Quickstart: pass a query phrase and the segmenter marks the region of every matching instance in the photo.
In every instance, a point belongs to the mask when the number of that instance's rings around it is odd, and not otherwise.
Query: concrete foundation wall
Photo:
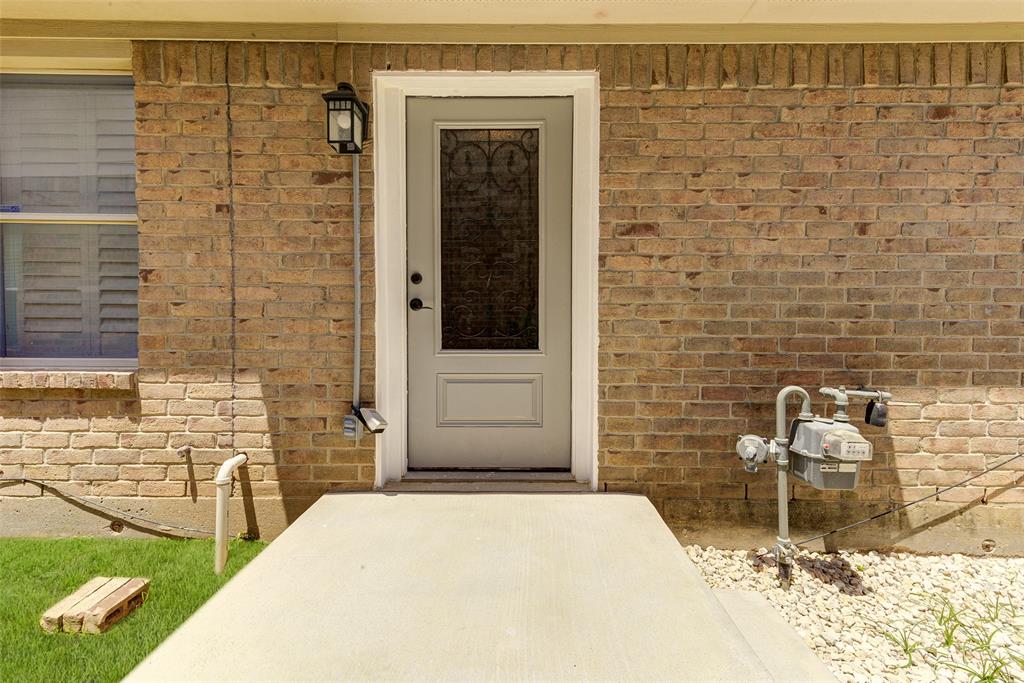
[[[347,410],[352,357],[351,158],[334,155],[324,142],[322,93],[344,79],[369,98],[372,70],[441,69],[490,70],[598,69],[602,88],[600,383],[600,478],[602,489],[644,492],[678,530],[716,544],[765,535],[774,520],[774,472],[745,473],[732,452],[737,433],[772,431],[774,393],[783,385],[881,385],[911,405],[893,407],[888,430],[866,429],[877,450],[856,492],[825,494],[797,484],[791,490],[798,529],[819,530],[925,495],[1020,452],[1024,443],[1024,284],[1024,177],[1021,44],[617,46],[453,46],[170,42],[134,44],[140,255],[140,369],[131,382],[92,386],[59,373],[6,373],[0,385],[0,468],[5,476],[52,480],[63,490],[145,510],[170,522],[208,526],[214,468],[237,448],[250,453],[244,496],[263,536],[272,535],[329,488],[368,489],[373,481],[373,443],[344,440],[340,420]],[[857,529],[850,544],[974,551],[985,538],[1017,553],[1024,516],[1024,458],[901,516]],[[103,531],[101,526],[26,483],[0,488],[2,533],[57,534]],[[373,168],[369,153],[360,159],[363,173],[364,400],[373,398]]]

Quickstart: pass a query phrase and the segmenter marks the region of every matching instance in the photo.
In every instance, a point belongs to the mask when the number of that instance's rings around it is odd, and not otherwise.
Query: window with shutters
[[[0,329],[0,365],[8,367],[122,367],[134,364],[137,356],[138,243],[135,192],[133,85],[130,78],[107,77],[2,75],[0,79],[0,274],[3,286],[0,308],[4,325]]]

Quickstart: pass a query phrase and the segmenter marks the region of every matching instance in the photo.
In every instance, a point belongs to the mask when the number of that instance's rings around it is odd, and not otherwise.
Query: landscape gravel
[[[801,553],[794,568],[792,586],[787,592],[780,587],[774,561],[764,548],[749,552],[687,546],[687,552],[712,588],[758,591],[774,606],[842,682],[918,681],[1024,681],[1024,558],[978,557],[959,555],[925,556],[902,553],[842,552],[835,554]]]

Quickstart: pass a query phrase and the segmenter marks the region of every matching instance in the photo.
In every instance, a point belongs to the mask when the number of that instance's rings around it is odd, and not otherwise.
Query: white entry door
[[[408,98],[407,107],[408,464],[410,469],[570,469],[572,125],[572,99],[565,97],[531,98]]]

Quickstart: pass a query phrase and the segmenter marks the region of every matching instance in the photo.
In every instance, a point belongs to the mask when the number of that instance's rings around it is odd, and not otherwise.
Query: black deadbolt
[[[412,284],[420,284],[423,278],[421,274],[417,272],[411,273],[410,279]]]

